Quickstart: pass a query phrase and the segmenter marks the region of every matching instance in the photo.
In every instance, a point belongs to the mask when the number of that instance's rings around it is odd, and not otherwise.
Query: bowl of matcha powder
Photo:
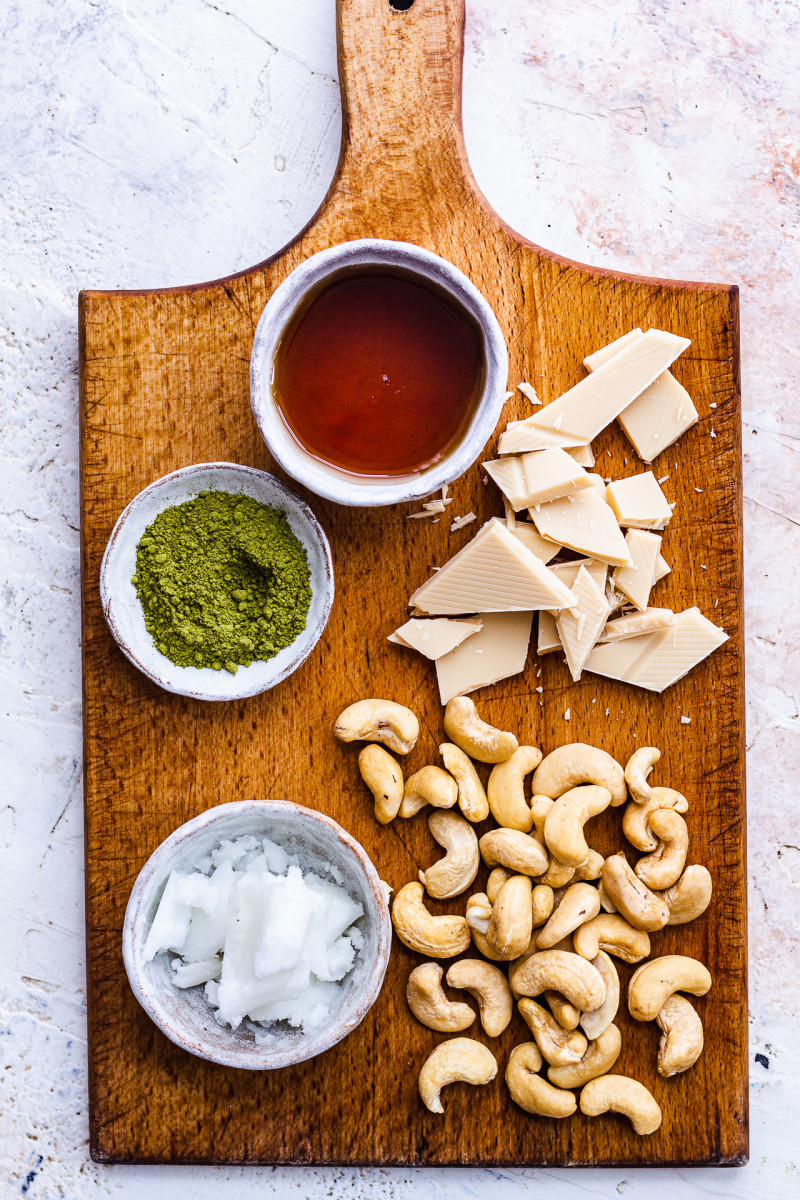
[[[332,562],[327,538],[308,505],[270,474],[236,464],[208,463],[184,468],[163,477],[140,492],[119,517],[106,548],[100,572],[101,599],[106,620],[121,650],[146,676],[167,690],[199,699],[217,700],[245,698],[270,689],[294,671],[310,654],[327,624],[334,593]]]

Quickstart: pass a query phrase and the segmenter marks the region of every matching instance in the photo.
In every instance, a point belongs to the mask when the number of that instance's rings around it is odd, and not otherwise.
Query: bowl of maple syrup
[[[507,349],[498,321],[482,294],[458,268],[431,252],[407,243],[364,238],[321,251],[300,264],[273,293],[256,328],[250,367],[252,409],[261,433],[274,458],[290,476],[320,496],[351,506],[377,506],[420,499],[460,476],[478,457],[494,431],[504,403],[508,372]]]

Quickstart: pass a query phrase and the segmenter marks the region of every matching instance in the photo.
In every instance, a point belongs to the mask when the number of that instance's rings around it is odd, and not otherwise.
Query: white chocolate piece
[[[573,603],[572,593],[548,569],[499,519],[493,518],[484,525],[470,542],[414,592],[408,603],[430,613],[453,614],[517,611],[529,613],[540,608],[560,608]]]
[[[529,509],[530,517],[541,535],[577,552],[614,566],[622,566],[630,563],[630,556],[614,513],[596,486],[591,486],[569,496]],[[590,481],[599,478],[589,475]],[[605,485],[600,481],[604,491]]]
[[[523,670],[526,662],[533,614],[529,612],[490,613],[483,616],[483,628],[445,656],[435,661],[441,701],[443,705],[455,696],[467,694],[479,688],[517,674]]]
[[[671,567],[660,553],[656,565],[654,580],[654,585],[671,572]]]
[[[672,610],[664,608],[648,608],[643,611],[621,617],[607,623],[598,641],[602,643],[614,642],[659,631],[673,625],[675,620],[675,615]]]
[[[611,610],[606,600],[604,586],[598,587],[584,566],[580,568],[571,589],[578,598],[577,606],[559,613],[556,619],[557,630],[573,680],[577,682],[580,678],[585,663],[606,623]]]
[[[628,348],[631,344],[639,340],[643,335],[643,329],[636,327],[619,338],[594,352],[583,359],[583,364],[588,371],[592,372],[598,369],[623,350]]]
[[[556,619],[552,613],[543,610],[538,613],[537,654],[540,655],[562,649],[561,642],[558,633]]]
[[[588,558],[584,558],[573,562],[557,564],[549,568],[567,587],[571,589],[580,569],[585,568],[595,584],[601,591],[605,590],[607,579],[608,567],[606,563]]]
[[[517,521],[512,532],[530,552],[546,564],[560,551],[562,547],[540,536],[531,522],[521,522]]]
[[[669,371],[665,371],[620,414],[618,421],[629,440],[643,461],[650,462],[698,421],[698,414],[687,392]],[[643,335],[641,329],[635,329],[583,360],[588,371],[595,371]]]
[[[698,413],[687,391],[674,377],[671,372],[666,371],[619,416],[618,421],[626,436],[643,461],[649,463],[675,442],[690,428],[698,422]]]
[[[590,444],[579,446],[566,448],[566,452],[580,465],[585,468],[590,469],[594,467],[596,460],[593,450]]]
[[[706,618],[694,607],[675,614],[674,624],[662,631],[596,646],[587,660],[585,670],[639,686],[651,691],[662,692],[680,679],[728,639],[728,635]]]
[[[577,446],[589,442],[625,410],[661,375],[690,344],[690,340],[661,330],[651,329],[628,343],[599,367],[558,399],[522,421],[510,423],[500,438],[498,449],[501,454],[522,452],[542,448],[537,439],[543,432],[563,440],[551,441],[547,445]]]
[[[471,619],[452,619],[444,618],[422,619],[412,618],[390,635],[387,640],[418,652],[431,660],[435,660],[450,652],[470,636],[480,631],[483,623],[479,618]]]
[[[637,475],[614,481],[606,487],[606,500],[614,511],[620,525],[627,528],[637,528],[653,530],[663,530],[670,521],[673,511],[654,475],[650,470]]]
[[[656,566],[661,547],[661,537],[657,534],[637,529],[630,529],[625,539],[630,555],[630,565],[617,568],[612,577],[612,585],[617,592],[625,596],[636,609],[643,611],[648,607],[650,593],[653,586]]]
[[[484,462],[482,466],[507,498],[516,511],[562,497],[590,485],[590,480],[585,470],[563,449],[555,448]]]

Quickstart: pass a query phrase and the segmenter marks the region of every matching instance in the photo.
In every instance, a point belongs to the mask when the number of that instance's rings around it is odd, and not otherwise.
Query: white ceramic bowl
[[[250,365],[251,401],[254,416],[270,452],[289,475],[316,494],[348,506],[378,506],[420,499],[459,477],[475,461],[493,432],[503,407],[508,377],[508,357],[504,339],[495,315],[481,293],[459,269],[437,255],[411,244],[377,239],[364,239],[345,243],[317,253],[298,266],[273,293],[262,314],[255,333]],[[382,265],[414,274],[446,291],[478,324],[482,332],[485,363],[485,382],[470,423],[463,437],[444,457],[425,470],[412,475],[372,480],[354,475],[317,460],[298,443],[281,416],[273,396],[274,358],[285,327],[309,290],[346,268]]]
[[[115,524],[101,563],[100,588],[103,611],[111,632],[126,657],[156,684],[169,691],[201,700],[230,700],[248,697],[270,689],[294,671],[308,657],[325,628],[333,601],[334,589],[332,559],[327,538],[308,505],[271,474],[231,463],[206,463],[183,468],[165,476],[148,486],[131,501]],[[131,580],[136,568],[136,549],[142,534],[163,509],[189,501],[208,489],[246,495],[285,512],[290,527],[304,548],[309,562],[312,597],[305,628],[293,643],[270,659],[239,667],[235,675],[225,670],[178,666],[159,652],[147,630],[142,607]]]
[[[152,854],[136,879],[125,913],[123,932],[123,958],[134,996],[168,1039],[193,1054],[218,1064],[254,1070],[278,1069],[317,1056],[341,1040],[361,1022],[379,994],[389,959],[392,931],[388,907],[376,869],[359,843],[329,817],[301,806],[281,801],[243,801],[216,806],[178,828]],[[341,885],[365,910],[357,924],[366,939],[351,971],[342,982],[340,1003],[326,1025],[308,1035],[283,1023],[272,1026],[276,1036],[267,1044],[258,1044],[248,1028],[231,1029],[218,1024],[201,987],[177,990],[171,981],[171,954],[158,954],[150,963],[143,963],[143,947],[170,871],[189,871],[223,840],[244,835],[266,836],[299,857],[301,870],[313,870]],[[334,880],[321,863],[331,863],[342,876]]]

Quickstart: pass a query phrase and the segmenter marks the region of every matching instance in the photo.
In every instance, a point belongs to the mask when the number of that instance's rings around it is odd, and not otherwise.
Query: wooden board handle
[[[464,0],[414,0],[408,9],[394,8],[390,0],[338,0],[339,67],[343,107],[343,139],[340,171],[332,192],[353,202],[358,197],[381,195],[388,201],[420,202],[422,209],[431,190],[457,184],[470,191],[471,179],[464,150],[461,126],[461,86],[463,50]]]

